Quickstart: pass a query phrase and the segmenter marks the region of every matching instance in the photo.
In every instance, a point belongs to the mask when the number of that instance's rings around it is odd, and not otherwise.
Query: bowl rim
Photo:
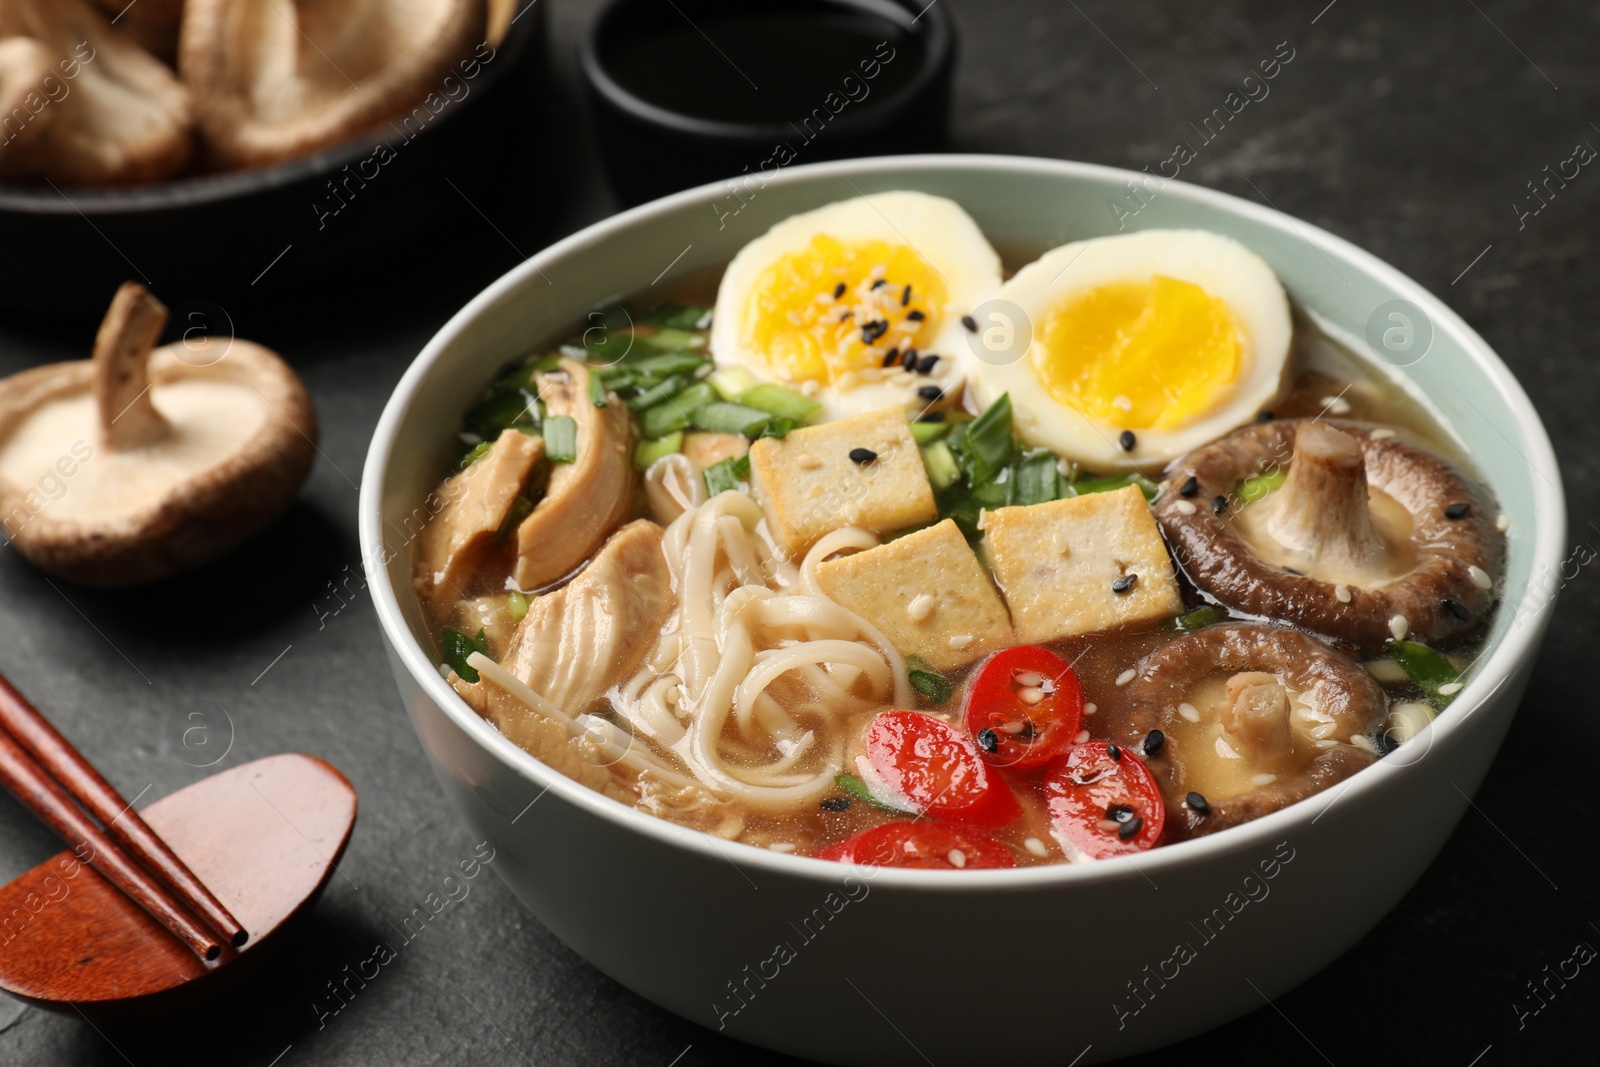
[[[601,55],[600,38],[612,30],[632,0],[609,0],[590,19],[583,32],[579,49],[579,67],[590,89],[612,107],[638,121],[685,135],[734,144],[786,139],[793,131],[792,125],[781,122],[738,122],[705,118],[668,108],[632,92],[614,78]],[[925,36],[927,44],[918,70],[911,79],[872,107],[841,114],[829,123],[830,128],[841,128],[847,131],[872,129],[886,121],[885,117],[902,111],[927,92],[954,61],[955,34],[946,12],[934,2],[921,9],[912,20],[912,25],[926,18]],[[916,0],[887,0],[908,13],[917,9]],[[849,0],[837,0],[846,6],[862,6]]]
[[[433,703],[491,757],[526,780],[597,817],[663,844],[693,852],[711,860],[734,863],[725,845],[738,848],[736,868],[831,885],[847,874],[872,878],[877,885],[915,892],[1031,891],[1086,882],[1131,881],[1269,846],[1300,824],[1313,823],[1349,792],[1357,798],[1383,787],[1387,776],[1370,772],[1386,765],[1393,774],[1416,773],[1421,759],[1397,762],[1382,759],[1333,789],[1295,804],[1229,830],[1152,849],[1127,862],[1063,863],[1013,869],[962,872],[856,867],[727,841],[635,809],[571,780],[520,748],[474,712],[444,680],[430,656],[412,636],[383,559],[382,498],[389,461],[405,415],[432,365],[481,314],[540,277],[541,271],[570,254],[624,232],[641,223],[721,195],[721,183],[710,183],[655,200],[596,222],[552,244],[496,280],[465,305],[431,338],[398,382],[376,426],[362,476],[359,504],[360,542],[380,627],[399,661]],[[1528,396],[1498,355],[1463,319],[1419,283],[1359,247],[1319,227],[1227,193],[1173,180],[1162,193],[1254,221],[1342,258],[1425,311],[1505,397],[1516,418],[1524,458],[1536,469],[1553,472],[1553,478],[1530,479],[1538,522],[1531,523],[1532,576],[1558,566],[1566,532],[1566,510],[1559,469],[1548,435]],[[918,174],[940,170],[995,171],[1069,179],[1089,178],[1120,183],[1137,178],[1138,172],[1098,164],[1033,157],[978,154],[930,154],[842,160],[784,168],[769,181],[792,185],[818,178],[896,175],[914,189]],[[1483,655],[1478,670],[1445,714],[1426,727],[1428,748],[1446,745],[1536,651],[1556,600],[1552,596],[1530,608],[1530,625],[1514,627]]]

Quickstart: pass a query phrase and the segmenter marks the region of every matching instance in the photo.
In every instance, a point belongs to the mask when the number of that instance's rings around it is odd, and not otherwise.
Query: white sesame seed
[[[1458,682],[1452,682],[1441,686],[1437,689],[1440,696],[1452,696],[1460,692],[1464,686],[1464,683]]]
[[[1039,673],[1031,671],[1023,671],[1014,674],[1014,680],[1018,686],[1025,687],[1042,687],[1045,678]]]
[[[802,453],[795,458],[795,465],[802,470],[812,470],[819,469],[822,465],[821,460],[813,454],[807,453]]]
[[[1342,603],[1350,603],[1352,599],[1352,593],[1348,586],[1341,584],[1335,585],[1335,597]]]
[[[1179,499],[1174,504],[1174,510],[1183,515],[1192,515],[1196,513],[1197,509],[1193,503],[1187,500]]]
[[[913,621],[921,622],[928,618],[932,611],[934,604],[932,596],[924,593],[915,597],[908,606],[908,614]]]
[[[1200,715],[1198,709],[1192,704],[1185,702],[1179,704],[1177,708],[1178,715],[1191,723],[1200,721]]]
[[[1043,842],[1037,837],[1030,837],[1024,840],[1024,847],[1032,854],[1039,857],[1043,857],[1047,855],[1047,849]]]
[[[1341,743],[1336,739],[1329,738],[1316,741],[1316,747],[1323,749],[1335,747]]]
[[[957,868],[964,868],[966,864],[966,857],[963,851],[959,849],[953,849],[946,855],[951,865]]]
[[[1116,395],[1112,401],[1112,405],[1122,411],[1131,411],[1132,407],[1132,403],[1130,399],[1123,395]]]
[[[1259,786],[1269,785],[1277,780],[1277,775],[1270,773],[1259,773],[1251,776],[1250,781],[1252,785]]]
[[[1016,735],[1021,733],[1027,724],[1019,720],[1012,720],[1002,724],[999,728],[1001,731],[1009,735]]]
[[[1097,704],[1090,702],[1085,704],[1084,711],[1085,714],[1092,714],[1096,713],[1098,709]]]
[[[1368,671],[1378,682],[1396,683],[1405,681],[1408,677],[1404,669],[1399,665],[1398,661],[1392,658],[1383,658],[1370,661],[1364,665]]]
[[[1509,530],[1511,523],[1509,515],[1505,513],[1500,513],[1497,518],[1496,523],[1497,529],[1501,532],[1505,532]]]
[[[1039,703],[1044,697],[1044,692],[1042,688],[1034,687],[1021,688],[1018,692],[1018,697],[1023,703],[1031,706]]]
[[[1354,734],[1351,739],[1351,744],[1356,747],[1363,749],[1371,753],[1376,754],[1377,750],[1370,738],[1363,734]]]
[[[1371,431],[1370,437],[1375,440],[1384,440],[1392,438],[1396,436],[1395,431],[1389,428],[1382,428]]]
[[[1321,401],[1326,412],[1337,416],[1341,416],[1349,413],[1351,409],[1350,403],[1341,396],[1323,397]]]
[[[1476,565],[1471,565],[1469,568],[1469,575],[1474,583],[1480,588],[1487,590],[1492,587],[1492,578],[1484,569]]]
[[[953,650],[959,651],[966,648],[975,640],[971,634],[957,634],[950,637],[948,641],[948,646]]]
[[[1074,738],[1074,744],[1085,744],[1090,738],[1090,734],[1088,730],[1081,730]]]
[[[775,842],[768,845],[769,850],[782,853],[794,852],[796,846],[792,843],[788,842]]]
[[[1406,617],[1401,614],[1396,614],[1389,619],[1389,629],[1395,640],[1401,640],[1405,638],[1409,628],[1409,623]]]
[[[1125,685],[1132,681],[1136,676],[1136,671],[1132,668],[1128,668],[1119,674],[1115,680],[1115,684],[1120,687]]]
[[[800,382],[799,389],[802,394],[808,397],[813,397],[820,391],[820,386],[818,382],[812,379],[808,379]]]

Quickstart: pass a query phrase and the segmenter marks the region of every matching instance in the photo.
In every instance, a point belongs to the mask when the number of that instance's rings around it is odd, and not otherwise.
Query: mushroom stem
[[[1294,743],[1290,722],[1290,700],[1288,691],[1273,674],[1262,672],[1242,672],[1228,678],[1219,722],[1238,741],[1243,755],[1253,763],[1264,766],[1276,765],[1293,754]]]
[[[1283,486],[1263,503],[1273,508],[1265,530],[1284,547],[1306,554],[1324,565],[1364,569],[1376,564],[1387,552],[1385,541],[1371,519],[1367,478],[1361,446],[1353,437],[1328,425],[1314,421],[1300,424],[1296,430],[1292,460]]]
[[[151,443],[170,433],[170,424],[152,403],[147,362],[168,320],[168,309],[142,285],[128,281],[119,288],[96,336],[93,358],[94,390],[102,445],[113,451],[128,451]]]

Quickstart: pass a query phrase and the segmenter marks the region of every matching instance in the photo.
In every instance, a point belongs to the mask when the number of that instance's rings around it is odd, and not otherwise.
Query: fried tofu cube
[[[1096,493],[1024,507],[1008,507],[985,513],[980,521],[988,562],[1006,599],[1019,641],[1027,644],[1171,617],[1183,610],[1173,565],[1148,505],[1138,487],[1130,486],[1113,492]]]
[[[947,520],[874,548],[821,563],[817,569],[818,584],[829,597],[874,624],[901,653],[919,655],[938,671],[954,670],[1013,643],[1011,621],[989,575],[953,520]]]
[[[751,481],[775,534],[791,556],[800,556],[826,533],[853,524],[883,535],[933,520],[938,515],[932,488],[903,408],[895,407],[794,430],[782,439],[768,438],[755,441],[750,450]]]

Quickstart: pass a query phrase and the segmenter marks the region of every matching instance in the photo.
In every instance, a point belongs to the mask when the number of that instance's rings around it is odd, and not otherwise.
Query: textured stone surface
[[[161,795],[197,779],[232,738],[223,766],[288,749],[317,753],[342,768],[362,794],[355,840],[309,931],[249,989],[200,1018],[160,1029],[102,1028],[0,1002],[0,1062],[9,1065],[617,1064],[690,1065],[777,1061],[665,1014],[595,972],[524,914],[496,880],[481,877],[339,1013],[317,1021],[327,982],[358,961],[475,846],[442,806],[393,695],[359,574],[354,487],[379,408],[412,355],[469,294],[545,242],[610,211],[582,123],[572,44],[593,3],[558,0],[550,10],[555,75],[535,121],[553,188],[489,224],[472,212],[436,246],[419,252],[405,290],[364,285],[230,308],[239,334],[278,347],[300,366],[321,410],[324,454],[293,513],[229,564],[140,600],[57,587],[0,552],[0,664],[128,794]],[[1586,139],[1597,146],[1593,45],[1600,17],[1575,5],[1332,3],[1120,4],[1097,0],[946,0],[962,30],[953,148],[1153,166],[1284,40],[1295,52],[1266,99],[1248,105],[1184,175],[1320,224],[1385,258],[1441,295],[1487,337],[1522,379],[1554,434],[1572,506],[1572,543],[1597,543],[1593,328],[1600,176],[1587,168],[1538,215],[1518,221],[1527,183]],[[1600,977],[1587,967],[1520,1023],[1513,1003],[1537,1008],[1524,985],[1570,956],[1577,941],[1600,945],[1594,868],[1585,853],[1596,805],[1583,773],[1561,765],[1600,749],[1588,669],[1600,606],[1600,580],[1586,567],[1570,580],[1529,696],[1483,789],[1439,860],[1369,937],[1299,990],[1170,1054],[1242,1064],[1397,1062],[1480,1064],[1587,1061]],[[87,353],[94,323],[0,324],[0,372]],[[57,846],[10,800],[0,802],[0,877],[9,878]],[[476,199],[478,177],[464,159],[459,191]]]

